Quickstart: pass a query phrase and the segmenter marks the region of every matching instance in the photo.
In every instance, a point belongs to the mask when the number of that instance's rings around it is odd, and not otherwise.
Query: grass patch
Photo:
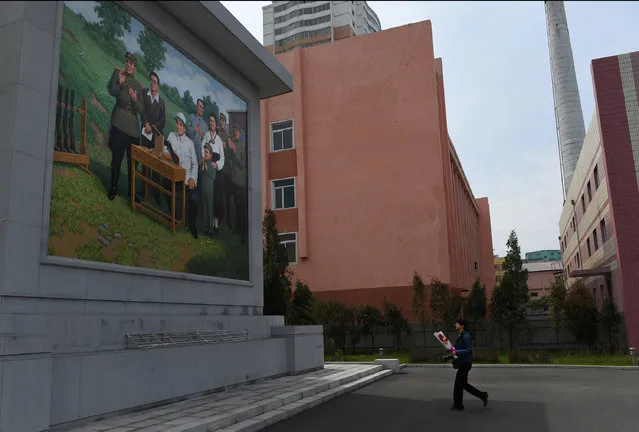
[[[477,364],[551,364],[566,365],[589,366],[593,365],[600,366],[632,366],[632,361],[629,356],[619,355],[597,354],[585,354],[577,352],[561,352],[557,353],[541,351],[521,351],[519,359],[512,360],[508,352],[502,352],[498,354],[499,362],[481,359],[473,362]],[[378,353],[369,353],[367,354],[347,354],[325,355],[325,362],[372,362],[380,357]],[[399,359],[401,364],[411,363],[422,364],[435,364],[444,362],[426,361],[411,361],[409,352],[391,352],[384,352],[384,358],[394,358]]]

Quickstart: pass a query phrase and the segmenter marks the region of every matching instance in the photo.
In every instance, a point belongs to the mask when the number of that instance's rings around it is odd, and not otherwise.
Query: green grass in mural
[[[113,201],[109,201],[98,179],[76,167],[56,164],[53,179],[51,213],[50,247],[60,256],[74,257],[87,260],[178,271],[188,271],[192,273],[223,277],[248,279],[248,258],[244,248],[227,228],[223,228],[215,239],[200,238],[195,240],[189,232],[183,230],[171,233],[167,227],[141,213],[132,212],[125,198],[118,197]],[[99,236],[111,242],[105,247],[99,240]]]
[[[107,84],[116,65],[123,67],[125,50],[123,42],[105,41],[91,24],[65,6],[60,64],[60,84],[75,91],[75,106],[79,106],[82,96],[87,100],[87,151],[93,176],[76,167],[56,162],[54,168],[51,203],[49,254],[93,261],[176,271],[247,280],[249,276],[248,251],[239,241],[238,237],[224,227],[214,239],[200,238],[196,240],[184,230],[173,233],[164,225],[141,213],[134,213],[124,197],[127,191],[126,164],[123,160],[118,197],[113,201],[109,201],[106,192],[110,183],[111,153],[107,145],[110,116],[116,100],[107,93]],[[166,106],[166,133],[175,129],[171,120],[176,112],[188,110],[179,102],[163,94]],[[145,89],[149,87],[148,72],[139,60],[135,77]],[[80,119],[76,117],[74,125],[78,142]],[[99,236],[111,241],[106,246],[99,242]],[[159,203],[166,209],[167,204]]]

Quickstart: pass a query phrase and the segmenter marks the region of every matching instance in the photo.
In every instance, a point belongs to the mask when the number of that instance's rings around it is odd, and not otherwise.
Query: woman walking
[[[451,358],[456,355],[456,359],[453,358],[453,367],[457,369],[457,372],[454,386],[453,403],[450,410],[459,411],[464,410],[463,399],[463,394],[464,390],[483,401],[485,407],[488,402],[488,393],[479,390],[468,383],[468,375],[472,367],[472,336],[467,329],[468,321],[464,319],[458,319],[455,325],[458,335],[455,345],[451,350],[452,354]]]

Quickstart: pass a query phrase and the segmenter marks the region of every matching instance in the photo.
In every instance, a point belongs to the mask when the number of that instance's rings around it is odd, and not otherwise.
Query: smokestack
[[[561,173],[565,200],[582,147],[585,136],[585,128],[576,75],[565,10],[563,1],[545,1],[545,8],[554,100]]]

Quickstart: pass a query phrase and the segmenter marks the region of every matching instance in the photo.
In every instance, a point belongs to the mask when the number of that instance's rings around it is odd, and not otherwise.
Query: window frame
[[[270,122],[269,126],[270,134],[269,140],[270,142],[270,146],[269,151],[272,153],[287,151],[294,150],[295,148],[295,139],[294,134],[295,126],[295,122],[293,118],[289,118],[291,119],[287,119]],[[274,150],[274,133],[273,126],[282,123],[290,121],[292,123],[290,128],[291,132],[291,136],[292,148],[283,148],[279,150]],[[274,132],[279,132],[289,129],[285,128]],[[284,141],[282,138],[282,145],[284,145]]]
[[[284,245],[286,249],[286,244],[290,243],[294,243],[295,247],[295,261],[291,262],[289,262],[289,265],[296,265],[298,262],[298,233],[296,232],[281,232],[283,233],[278,233],[278,239],[283,235],[294,235],[294,240],[288,240],[282,241],[280,238],[280,244]]]
[[[296,195],[297,190],[296,185],[297,187],[296,177],[287,177],[285,178],[271,179],[271,209],[275,211],[294,209],[297,208],[297,193]],[[293,180],[294,202],[293,207],[288,207],[276,208],[276,189],[275,182],[281,181],[285,180]],[[284,206],[284,196],[282,196],[282,203]],[[290,187],[289,185],[284,187]]]

